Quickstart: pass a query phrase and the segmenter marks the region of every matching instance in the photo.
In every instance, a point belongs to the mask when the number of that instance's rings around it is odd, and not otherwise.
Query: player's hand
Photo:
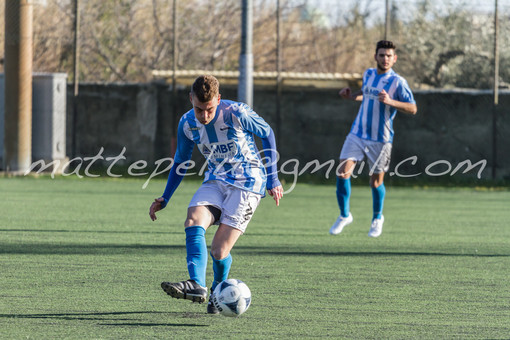
[[[387,105],[391,105],[392,101],[392,100],[387,92],[383,89],[384,90],[380,91],[379,96],[378,94],[379,101]]]
[[[342,88],[339,92],[339,96],[344,99],[352,99],[351,94],[352,96],[351,89],[348,87],[344,88]]]
[[[276,187],[269,190],[268,191],[269,195],[272,196],[275,201],[277,206],[279,206],[279,201],[283,196],[283,187],[280,185]]]
[[[149,214],[152,221],[155,221],[157,219],[156,214],[156,212],[162,209],[162,205],[161,205],[164,200],[163,196],[155,199],[150,208]]]

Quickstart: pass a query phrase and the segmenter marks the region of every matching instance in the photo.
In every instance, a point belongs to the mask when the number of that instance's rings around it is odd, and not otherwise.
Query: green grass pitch
[[[234,259],[231,276],[245,281],[251,289],[254,299],[249,310],[239,318],[206,315],[206,306],[168,297],[159,287],[161,281],[187,279],[183,225],[187,204],[200,182],[185,178],[167,208],[159,213],[157,222],[151,222],[148,213],[150,202],[164,190],[165,180],[154,180],[143,190],[143,180],[128,179],[26,178],[0,178],[0,339],[306,339],[319,338],[356,339],[452,339],[509,338],[510,331],[510,192],[464,189],[387,188],[384,232],[377,240],[367,237],[371,215],[371,193],[368,186],[354,186],[351,204],[354,221],[338,236],[329,236],[328,230],[338,213],[334,186],[300,184],[282,200],[278,209],[269,197],[263,200],[247,230],[232,252]],[[212,265],[209,259],[208,282],[212,279]],[[206,235],[209,245],[215,228]]]

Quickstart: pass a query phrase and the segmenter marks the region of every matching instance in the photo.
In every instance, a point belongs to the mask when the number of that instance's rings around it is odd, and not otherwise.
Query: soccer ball
[[[213,304],[220,312],[224,316],[236,317],[244,313],[249,308],[251,301],[251,292],[247,285],[243,281],[236,279],[227,279],[218,284],[213,293],[212,300]]]

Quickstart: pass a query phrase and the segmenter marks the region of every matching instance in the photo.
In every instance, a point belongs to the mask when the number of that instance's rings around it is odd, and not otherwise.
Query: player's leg
[[[224,191],[225,197],[222,207],[222,214],[219,227],[214,236],[211,246],[211,255],[213,262],[214,279],[211,288],[211,292],[222,281],[228,278],[232,262],[231,250],[239,238],[245,231],[247,226],[260,202],[261,195],[250,192],[224,183],[221,185]],[[208,313],[217,313],[212,303],[208,303]]]
[[[214,236],[211,246],[211,255],[213,262],[214,280],[212,284],[212,289],[214,289],[218,283],[226,279],[229,273],[232,261],[231,250],[240,236],[244,233],[254,213],[260,202],[261,195],[251,192],[223,183],[221,186],[224,191],[225,197],[222,207],[222,213],[219,227]]]
[[[341,233],[344,227],[353,222],[353,217],[350,211],[351,181],[351,176],[358,160],[362,160],[364,158],[363,149],[361,146],[359,138],[350,134],[349,134],[345,141],[340,154],[340,164],[337,173],[337,191],[336,189],[337,202],[341,213],[331,227],[329,233],[333,235]]]
[[[372,189],[373,205],[373,219],[380,219],[382,215],[384,200],[385,195],[386,191],[385,186],[383,181],[385,173],[381,172],[382,173],[375,173],[371,175],[370,181],[370,185]]]
[[[187,217],[184,224],[185,227],[186,239],[187,266],[190,280],[175,283],[165,282],[161,284],[163,290],[173,297],[188,299],[199,303],[204,302],[207,296],[206,279],[206,272],[208,256],[205,234],[206,230],[219,219],[220,211],[216,206],[220,206],[223,199],[221,193],[218,189],[216,181],[212,181],[204,184],[199,188],[193,197],[188,208]]]
[[[233,228],[221,222],[211,244],[211,252],[210,254],[213,261],[213,272],[214,278],[211,287],[211,293],[209,297],[209,301],[207,307],[207,313],[212,314],[217,314],[220,312],[212,302],[212,294],[217,285],[228,277],[232,263],[232,257],[230,252],[237,240],[242,234],[241,230]]]
[[[391,144],[373,143],[369,146],[369,154],[378,156],[375,160],[373,157],[368,157],[371,169],[370,185],[372,189],[373,207],[373,216],[370,230],[368,235],[372,237],[377,237],[381,235],[384,221],[383,210],[384,202],[386,191],[384,183],[384,177],[389,168],[391,152]]]
[[[164,282],[160,285],[166,293],[175,298],[181,298],[190,300],[201,303],[205,301],[207,297],[206,277],[207,259],[207,247],[205,237],[205,233],[207,228],[214,223],[215,219],[214,215],[208,207],[204,206],[194,206],[188,208],[188,214],[185,222],[187,265],[190,279],[186,281],[176,282]]]
[[[336,235],[342,232],[343,228],[349,224],[352,223],[353,219],[350,209],[351,182],[350,177],[355,166],[356,162],[352,160],[341,160],[340,172],[337,178],[337,191],[336,189],[337,202],[340,210],[340,214],[336,221],[332,225],[329,232],[332,235]]]
[[[385,172],[380,172],[382,173],[372,174],[370,181],[370,185],[372,189],[373,207],[373,215],[371,227],[368,235],[371,237],[377,237],[381,235],[384,221],[383,210],[384,200],[386,191],[385,186],[383,181]]]
[[[212,284],[212,289],[214,290],[218,283],[228,278],[232,262],[232,257],[230,252],[238,239],[242,234],[241,230],[233,228],[225,224],[221,223],[213,239],[211,246],[211,255],[213,262],[214,280]]]
[[[337,202],[339,206],[340,212],[340,216],[347,218],[350,213],[350,204],[351,186],[351,182],[350,178],[352,174],[354,168],[356,164],[356,161],[349,159],[341,159],[340,164],[339,171],[337,179],[337,188],[336,192],[337,198]]]
[[[205,234],[207,228],[215,222],[215,216],[207,206],[195,206],[188,208],[188,214],[185,223],[187,262],[188,271],[191,279],[204,287],[206,286],[206,272],[208,255]]]

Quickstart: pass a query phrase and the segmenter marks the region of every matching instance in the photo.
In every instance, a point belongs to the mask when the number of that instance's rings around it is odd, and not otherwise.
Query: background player
[[[156,212],[165,207],[184,176],[186,162],[191,159],[193,149],[195,144],[206,159],[208,166],[204,181],[191,200],[185,223],[187,263],[190,280],[173,283],[164,281],[161,285],[166,293],[175,298],[182,298],[201,303],[207,298],[206,271],[208,257],[205,233],[212,224],[220,224],[211,243],[214,278],[211,288],[211,293],[218,283],[228,278],[232,262],[231,250],[237,240],[244,232],[266,189],[276,202],[277,207],[283,195],[283,189],[277,177],[276,166],[277,156],[274,133],[270,126],[246,104],[221,99],[218,79],[209,75],[197,77],[192,86],[190,97],[193,109],[184,114],[179,123],[178,130],[177,149],[166,187],[162,197],[155,199],[150,208],[150,218],[156,221]],[[265,167],[259,155],[253,134],[261,138],[266,162]],[[209,300],[206,312],[215,314],[219,312]]]
[[[393,124],[397,111],[414,115],[418,110],[412,93],[405,79],[394,72],[392,68],[397,60],[396,47],[393,42],[384,40],[377,43],[374,58],[378,66],[364,71],[362,89],[356,93],[352,93],[349,87],[341,89],[339,94],[342,98],[361,102],[360,109],[341,150],[340,159],[341,164],[337,180],[337,198],[340,211],[340,215],[330,229],[330,234],[339,234],[345,226],[353,221],[349,203],[351,188],[350,178],[357,162],[362,160],[366,157],[370,166],[370,184],[372,188],[373,206],[373,214],[371,227],[368,236],[377,237],[382,233],[384,218],[382,214],[385,195],[386,190],[383,181],[385,173],[389,168],[394,131]]]

